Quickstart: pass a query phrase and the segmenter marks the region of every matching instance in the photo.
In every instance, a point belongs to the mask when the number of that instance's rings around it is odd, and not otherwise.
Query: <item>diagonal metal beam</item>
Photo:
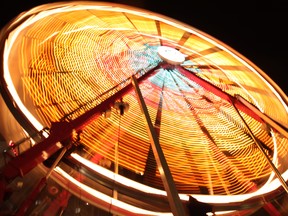
[[[182,74],[191,80],[197,83],[207,90],[208,91],[220,97],[228,102],[234,106],[238,109],[250,116],[256,120],[262,123],[267,123],[287,138],[288,136],[287,128],[279,123],[260,111],[250,103],[247,101],[242,97],[238,95],[233,96],[227,93],[218,87],[208,82],[200,77],[199,77],[188,70],[180,66],[177,66],[177,68],[180,72]]]
[[[249,108],[242,103],[234,97],[223,91],[218,87],[208,82],[200,77],[196,75],[190,71],[180,66],[177,66],[178,71],[186,77],[192,81],[197,83],[198,84],[208,91],[221,98],[225,100],[231,104],[234,103],[235,106],[240,110],[248,115],[252,117],[256,120],[262,123],[264,122],[258,115]]]
[[[210,140],[214,147],[215,146],[223,155],[224,160],[220,159],[222,160],[217,159],[217,160],[220,164],[224,163],[231,164],[231,159],[224,153],[226,152],[221,151],[217,145],[216,141],[215,140],[212,136],[209,131],[206,127],[204,123],[197,113],[192,103],[188,100],[176,79],[174,77],[172,73],[170,71],[170,74],[175,84],[178,88],[178,89],[187,105],[187,106],[192,113],[195,119],[196,124],[197,123],[203,134],[208,140]],[[243,172],[237,168],[236,168],[238,172],[236,173],[231,170],[231,166],[227,169],[230,171],[236,175],[237,175],[236,178],[239,185],[240,183],[237,177],[237,176],[241,175],[244,176]],[[200,191],[204,193],[207,189],[203,186],[199,186]],[[201,179],[197,176],[194,177],[199,181],[203,180]],[[244,181],[247,181],[248,183],[252,183],[253,182],[248,179]],[[189,157],[189,155],[187,156],[188,160],[192,160],[192,157]],[[213,192],[212,187],[213,189],[212,185],[210,189],[212,193]],[[213,153],[216,154],[217,152]],[[255,183],[252,184],[255,185]]]
[[[44,188],[47,184],[47,181],[54,169],[58,164],[65,154],[70,147],[71,147],[72,143],[69,144],[63,148],[62,149],[60,153],[50,168],[46,175],[46,176],[43,177],[34,188],[30,194],[28,194],[28,195],[24,202],[23,202],[15,215],[15,216],[19,216],[24,215],[35,200],[37,196]]]
[[[159,139],[154,128],[145,103],[138,84],[137,80],[133,75],[132,78],[132,83],[134,87],[138,101],[140,105],[141,110],[145,117],[147,125],[147,129],[150,139],[152,147],[153,152],[155,157],[160,174],[164,185],[165,191],[166,189],[168,199],[172,212],[174,216],[181,216],[185,215],[184,207],[181,201],[177,190],[171,173],[170,171],[163,152],[159,142]]]
[[[259,116],[267,123],[275,129],[280,133],[287,138],[288,138],[288,133],[287,129],[283,128],[285,127],[281,125],[270,117],[264,113],[262,112],[256,107],[241,96],[239,95],[235,95],[235,96],[237,99],[238,100],[252,110]]]
[[[250,134],[250,135],[253,139],[255,143],[263,155],[270,166],[270,167],[273,171],[282,185],[286,192],[288,193],[288,186],[281,174],[277,168],[266,153],[263,147],[255,137],[252,131],[249,126],[246,122],[244,118],[241,115],[239,111],[236,106],[235,106],[233,102],[232,104],[237,113],[241,119],[246,128]]]
[[[48,137],[40,141],[35,145],[18,156],[9,161],[5,166],[0,169],[0,203],[1,201],[1,193],[4,193],[6,185],[18,176],[22,177],[32,170],[36,166],[48,158],[43,157],[43,152],[45,152],[45,155],[50,156],[64,146],[60,142],[69,140],[73,130],[77,132],[80,131],[93,121],[94,121],[108,108],[112,106],[117,99],[119,99],[132,90],[133,90],[133,86],[130,82],[129,84],[118,91],[90,110],[87,111],[83,114],[75,119],[68,122],[65,121],[61,122],[52,122],[51,124],[50,133]],[[152,75],[153,73],[158,67],[155,67],[140,77],[139,76],[139,81],[143,80]],[[19,110],[16,111],[20,114]]]
[[[150,144],[148,155],[146,161],[146,165],[145,169],[144,178],[151,175],[155,176],[157,166],[154,154],[153,153],[152,147]],[[162,113],[163,101],[163,92],[165,80],[166,74],[165,72],[165,76],[163,79],[161,91],[159,97],[160,95],[160,98],[157,111],[156,118],[154,125],[154,128],[157,135],[159,138],[160,133],[160,129]]]

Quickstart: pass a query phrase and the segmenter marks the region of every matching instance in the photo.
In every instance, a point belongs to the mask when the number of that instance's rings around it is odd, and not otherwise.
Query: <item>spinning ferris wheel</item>
[[[40,198],[49,193],[51,203],[42,210],[46,212],[51,211],[62,191],[67,192],[67,202],[72,195],[99,209],[117,215],[182,215],[187,213],[186,204],[191,196],[200,202],[208,204],[220,215],[244,214],[263,205],[262,198],[268,199],[287,191],[288,165],[286,157],[288,153],[288,133],[287,96],[266,74],[250,61],[227,45],[199,30],[159,14],[128,6],[101,2],[83,2],[79,1],[48,4],[31,9],[10,22],[2,31],[1,40],[1,91],[3,102],[18,123],[20,133],[12,133],[8,126],[1,126],[1,133],[6,140],[13,140],[17,143],[9,146],[1,173],[3,206],[7,201],[5,192],[15,180],[28,178],[31,171],[37,170],[39,179],[43,178],[37,186]],[[18,214],[36,211],[37,206],[22,199],[14,203]],[[1,112],[3,121],[10,117]],[[53,187],[46,183],[53,180]]]

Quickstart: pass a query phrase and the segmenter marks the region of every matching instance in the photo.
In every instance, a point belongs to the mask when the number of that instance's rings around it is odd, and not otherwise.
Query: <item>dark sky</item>
[[[158,13],[165,15],[185,23],[207,33],[228,45],[243,55],[250,60],[260,68],[277,83],[288,96],[287,68],[286,63],[288,63],[288,35],[287,31],[288,27],[288,7],[286,2],[277,0],[271,1],[258,1],[258,3],[252,0],[248,1],[241,1],[201,0],[196,1],[173,0],[169,1],[163,0],[109,0],[109,2],[121,3],[143,8]],[[56,2],[45,0],[5,0],[5,4],[1,4],[0,15],[1,27],[21,12],[43,3]]]

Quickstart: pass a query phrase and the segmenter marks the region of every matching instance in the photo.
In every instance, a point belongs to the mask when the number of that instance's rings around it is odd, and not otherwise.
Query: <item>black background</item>
[[[248,1],[215,1],[211,0],[193,1],[176,0],[171,1],[159,0],[121,0],[109,1],[106,2],[113,2],[143,8],[169,17],[180,21],[198,29],[206,33],[223,42],[246,57],[266,73],[283,90],[286,95],[288,94],[287,74],[288,52],[287,39],[288,41],[288,5],[283,1],[261,1],[257,2],[252,0]],[[20,13],[30,9],[35,6],[56,1],[40,0],[24,0],[20,1],[6,0],[1,5],[0,14],[1,28]]]

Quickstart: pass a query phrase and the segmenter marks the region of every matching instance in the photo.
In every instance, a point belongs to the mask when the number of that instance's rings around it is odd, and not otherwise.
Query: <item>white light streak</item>
[[[278,179],[274,180],[266,183],[266,184],[256,191],[248,194],[234,195],[210,195],[188,194],[179,194],[180,199],[186,201],[189,199],[189,195],[191,195],[199,201],[206,203],[215,203],[219,204],[221,203],[226,204],[224,203],[242,202],[248,199],[256,196],[263,195],[277,189],[281,185]],[[75,159],[80,163],[81,163],[104,176],[111,179],[124,185],[128,185],[132,188],[144,192],[157,195],[167,195],[165,191],[153,188],[131,180],[119,175],[96,164],[82,157],[75,153],[72,153],[71,156]],[[288,170],[282,175],[286,180],[288,177]],[[275,174],[271,174],[270,181]]]
[[[114,206],[116,206],[121,209],[125,209],[126,211],[130,211],[131,213],[145,215],[160,215],[173,216],[173,214],[168,212],[169,213],[161,212],[155,212],[143,209],[126,203],[113,198],[94,189],[78,181],[63,170],[61,168],[57,167],[54,170],[60,174],[65,178],[75,185],[75,186],[79,187],[83,190],[84,190],[96,198],[100,199],[105,202]]]

